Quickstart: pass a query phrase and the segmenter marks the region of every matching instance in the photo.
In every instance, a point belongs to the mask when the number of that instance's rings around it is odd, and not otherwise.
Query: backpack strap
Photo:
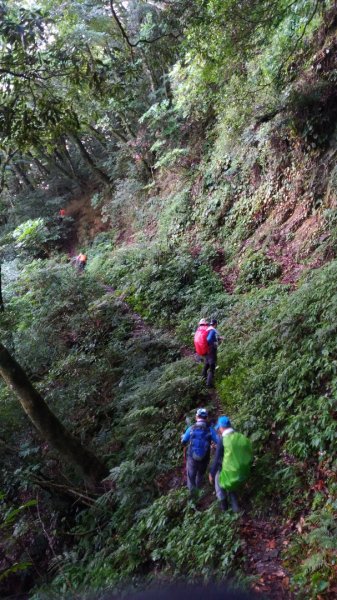
[[[191,427],[190,434],[192,438],[193,433],[198,429],[204,429],[208,430],[206,432],[209,438],[209,441],[211,441],[211,435],[210,426],[205,422],[199,422],[201,423],[196,423]]]
[[[197,430],[195,429],[203,428],[201,429],[208,428],[208,429],[210,428],[208,424],[205,422],[198,422],[200,423],[195,423],[191,428],[191,432]]]

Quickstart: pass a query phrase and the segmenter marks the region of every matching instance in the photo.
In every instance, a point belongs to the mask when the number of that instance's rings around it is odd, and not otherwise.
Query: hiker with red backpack
[[[205,358],[205,362],[204,367],[202,373],[203,378],[206,379],[206,383],[207,387],[212,388],[214,387],[214,378],[217,360],[217,351],[218,345],[220,341],[220,337],[216,329],[217,325],[217,319],[211,319],[209,324],[208,331],[207,340],[208,348],[208,352]]]
[[[253,458],[252,445],[249,439],[244,435],[235,431],[231,425],[230,419],[226,416],[219,416],[215,429],[219,434],[215,456],[209,474],[209,479],[210,483],[215,485],[215,491],[222,511],[228,511],[229,500],[234,513],[239,512],[239,508],[236,495],[236,491],[248,477]]]
[[[207,421],[208,415],[208,411],[203,408],[198,408],[196,415],[196,423],[188,428],[183,435],[181,439],[183,445],[188,445],[187,452],[186,466],[187,480],[187,486],[191,493],[197,488],[200,488],[209,463],[211,442],[217,444],[218,440],[215,430],[209,426]]]
[[[204,359],[204,365],[202,373],[202,377],[206,380],[206,385],[210,388],[214,387],[214,380],[217,358],[217,348],[220,341],[220,337],[216,329],[217,323],[217,319],[211,319],[209,323],[206,319],[200,319],[197,329],[194,336],[194,342],[196,353]]]

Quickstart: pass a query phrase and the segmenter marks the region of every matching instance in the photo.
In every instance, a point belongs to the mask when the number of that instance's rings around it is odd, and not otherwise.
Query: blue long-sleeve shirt
[[[207,336],[207,342],[210,347],[217,346],[218,340],[218,333],[216,329],[215,328],[211,328]]]
[[[209,472],[213,479],[214,479],[217,472],[221,470],[223,457],[224,453],[224,449],[222,436],[217,436],[217,443],[216,450],[212,465]]]

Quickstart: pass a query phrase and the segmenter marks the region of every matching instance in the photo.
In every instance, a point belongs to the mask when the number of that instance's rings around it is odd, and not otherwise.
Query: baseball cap
[[[231,423],[229,417],[225,416],[220,416],[215,427],[216,431],[217,430],[221,427],[225,428],[230,427],[231,427]]]
[[[199,408],[196,413],[196,417],[205,418],[207,418],[208,414],[208,411],[204,408]]]

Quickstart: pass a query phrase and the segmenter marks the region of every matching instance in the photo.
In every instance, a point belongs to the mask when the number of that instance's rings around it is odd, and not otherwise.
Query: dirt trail
[[[76,249],[78,242],[77,233],[75,229],[73,229],[67,239],[63,245],[63,246],[67,253],[69,258],[71,259],[73,257],[77,254]]]
[[[282,551],[288,543],[288,537],[291,533],[290,528],[283,527],[282,524],[275,519],[270,520],[266,519],[257,520],[248,516],[244,516],[241,522],[240,529],[241,537],[244,541],[244,550],[246,558],[245,573],[256,578],[251,587],[257,592],[266,594],[271,600],[291,600],[296,597],[289,589],[289,576],[284,567],[281,556]]]
[[[123,307],[128,314],[132,319],[134,323],[134,328],[132,334],[133,338],[139,338],[145,334],[149,334],[153,333],[153,328],[145,322],[141,316],[137,313],[133,312],[129,305],[120,297],[116,296],[115,299],[119,305]],[[102,289],[109,295],[115,295],[115,289],[111,286],[105,284],[101,284]]]
[[[209,388],[211,389],[208,390],[210,401],[211,399],[211,404],[213,404],[216,418],[220,416],[224,411],[221,406],[221,402],[217,392],[216,389]]]

